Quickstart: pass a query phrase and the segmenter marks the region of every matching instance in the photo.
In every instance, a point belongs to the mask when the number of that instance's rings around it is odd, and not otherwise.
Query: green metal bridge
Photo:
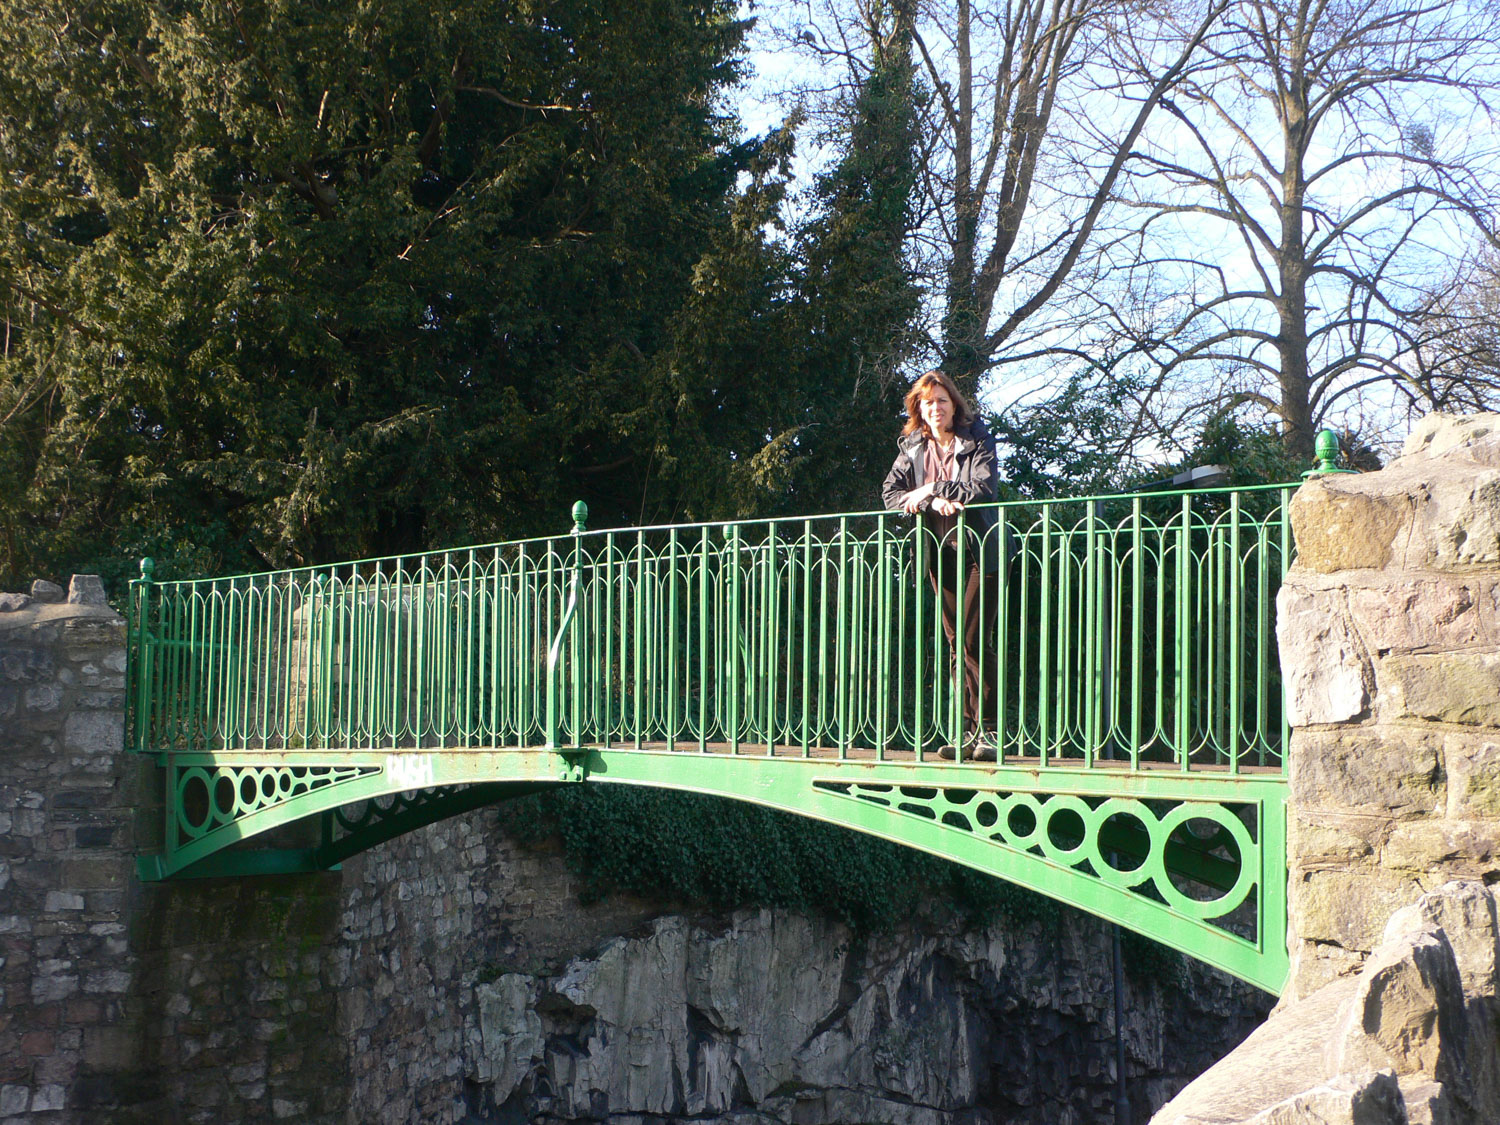
[[[404,557],[188,582],[154,582],[149,559],[131,592],[130,744],[160,765],[166,816],[160,850],[138,861],[144,879],[318,870],[416,827],[521,793],[563,784],[644,785],[713,794],[811,816],[944,856],[1097,914],[1277,993],[1286,977],[1286,726],[1274,636],[1274,597],[1291,558],[1287,487],[1125,495],[995,506],[1005,574],[979,589],[989,639],[978,653],[953,653],[940,625],[930,570],[966,567],[980,545],[961,519],[956,553],[896,512],[588,532],[581,504],[571,534]],[[943,760],[937,748],[966,746],[959,667],[972,655],[989,690],[998,761]]]

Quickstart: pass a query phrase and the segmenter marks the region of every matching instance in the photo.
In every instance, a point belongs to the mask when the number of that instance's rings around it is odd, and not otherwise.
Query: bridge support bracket
[[[557,775],[558,780],[564,782],[582,782],[588,778],[587,759],[590,752],[588,748],[580,747],[554,748],[559,761]]]

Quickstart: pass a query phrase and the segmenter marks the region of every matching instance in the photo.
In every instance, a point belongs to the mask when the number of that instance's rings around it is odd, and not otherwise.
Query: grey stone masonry
[[[93,580],[74,584],[81,596],[65,603],[60,586],[38,582],[30,595],[10,595],[0,606],[0,627],[0,1121],[63,1121],[69,1101],[87,1093],[90,1083],[132,1066],[129,1043],[122,1040],[126,1000],[136,969],[127,934],[127,899],[134,842],[135,797],[122,765],[125,675],[124,622],[94,591],[103,589]]]
[[[108,605],[97,577],[75,576],[66,595],[51,583],[36,583],[29,594],[0,596],[0,1125],[203,1125],[276,1120],[322,1125],[346,1121],[348,1051],[337,1030],[339,991],[347,977],[348,953],[340,948],[340,877],[335,874],[143,884],[134,873],[137,850],[153,850],[161,836],[161,776],[153,761],[126,749],[126,624]]]
[[[1493,882],[1500,877],[1500,414],[1465,417],[1431,416],[1418,426],[1401,457],[1379,473],[1321,476],[1301,487],[1290,507],[1298,555],[1278,599],[1278,637],[1291,725],[1289,840],[1292,999],[1359,970],[1378,945],[1390,914],[1450,879]]]

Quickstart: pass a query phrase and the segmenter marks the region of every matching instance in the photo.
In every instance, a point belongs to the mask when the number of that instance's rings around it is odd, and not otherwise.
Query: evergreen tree
[[[735,178],[749,156],[719,102],[737,80],[734,58],[743,30],[727,0],[648,0],[625,8],[596,2],[391,4],[107,0],[5,0],[0,18],[0,340],[0,584],[89,565],[117,574],[130,554],[164,555],[168,574],[287,564],[561,529],[571,499],[588,498],[604,520],[634,519],[653,453],[671,432],[670,389],[657,362],[703,254],[729,223]]]

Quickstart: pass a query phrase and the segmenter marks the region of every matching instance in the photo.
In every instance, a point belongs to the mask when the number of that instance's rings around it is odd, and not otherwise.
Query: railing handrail
[[[333,569],[373,565],[559,542],[570,542],[575,538],[592,539],[600,536],[760,526],[811,521],[877,518],[912,519],[906,513],[891,509],[870,509],[846,512],[823,512],[811,514],[701,520],[678,523],[628,525],[492,541],[379,556],[369,556],[289,567],[196,578],[150,579],[152,586],[163,587],[223,583],[325,572]],[[1285,482],[1268,484],[1203,488],[1155,489],[1146,493],[1129,491],[996,501],[966,505],[969,510],[996,510],[1042,508],[1122,500],[1137,501],[1226,494],[1254,494],[1297,489],[1302,482]],[[133,579],[132,586],[144,580]]]

